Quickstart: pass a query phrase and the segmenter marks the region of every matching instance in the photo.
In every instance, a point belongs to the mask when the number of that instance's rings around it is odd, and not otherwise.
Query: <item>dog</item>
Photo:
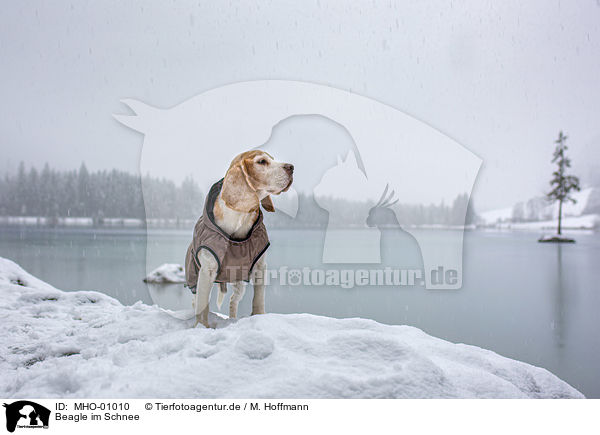
[[[264,280],[266,268],[265,253],[270,244],[262,218],[261,206],[267,213],[275,211],[270,195],[277,195],[288,190],[293,182],[294,165],[275,161],[272,156],[262,150],[252,150],[240,154],[233,159],[224,177],[212,186],[206,200],[203,214],[195,226],[193,239],[186,254],[186,276],[187,286],[195,292],[192,302],[195,315],[194,327],[200,323],[207,328],[210,295],[213,283],[218,282],[220,289],[217,301],[219,309],[226,293],[228,282],[232,283],[234,290],[230,300],[229,311],[230,318],[237,317],[238,304],[245,292],[245,282],[252,281],[254,292],[252,304],[252,315],[265,314],[265,291]]]

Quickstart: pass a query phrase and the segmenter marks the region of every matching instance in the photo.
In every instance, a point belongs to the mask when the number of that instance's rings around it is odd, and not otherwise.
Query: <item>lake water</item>
[[[590,397],[600,398],[600,233],[576,234],[577,243],[573,245],[538,244],[536,232],[466,232],[464,246],[463,287],[459,290],[427,290],[422,287],[358,287],[347,289],[337,287],[280,285],[274,282],[267,290],[267,311],[282,313],[305,312],[335,317],[363,317],[389,324],[406,324],[418,327],[432,335],[452,341],[476,345],[550,370]],[[145,304],[157,301],[168,308],[189,308],[191,296],[181,285],[148,286],[141,281],[146,272],[146,243],[148,247],[148,263],[152,268],[167,262],[182,263],[190,236],[190,231],[150,231],[148,235],[141,230],[44,229],[11,227],[0,229],[0,255],[18,263],[34,275],[63,290],[98,290],[115,297],[127,305],[141,299]],[[322,232],[309,230],[270,230],[272,245],[268,252],[269,268],[285,265],[292,267],[310,266],[318,259],[323,245]],[[240,306],[240,315],[249,315],[252,293],[250,288]]]

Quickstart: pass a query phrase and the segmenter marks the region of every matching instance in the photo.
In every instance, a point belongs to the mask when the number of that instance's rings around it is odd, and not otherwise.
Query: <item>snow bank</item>
[[[536,197],[524,202],[520,202],[510,207],[483,212],[478,215],[483,226],[508,227],[522,229],[529,229],[533,226],[535,230],[547,226],[553,222],[555,227],[558,216],[559,206],[558,202],[550,202],[544,197]],[[576,200],[575,204],[569,201],[563,203],[563,217],[573,220],[572,229],[593,229],[598,220],[597,216],[600,196],[598,188],[589,187],[578,192],[574,192],[570,195]],[[582,226],[577,219],[582,218],[584,222]],[[595,217],[595,221],[590,221],[591,217]]]
[[[144,282],[151,283],[182,283],[186,282],[185,277],[185,273],[183,268],[180,264],[165,263],[154,270],[144,278]]]
[[[600,222],[600,218],[599,215],[593,214],[576,217],[563,217],[562,222],[562,228],[566,230],[574,229],[581,230],[592,230],[598,227]],[[502,229],[531,230],[556,230],[557,224],[557,220],[546,220],[548,221],[526,222],[497,224],[496,227]]]
[[[513,210],[512,206],[505,208],[492,210],[480,213],[479,216],[482,220],[485,225],[493,225],[502,222],[510,221],[512,218]]]
[[[133,227],[131,228],[143,227],[145,223],[143,219],[127,218],[102,218],[102,226],[109,227]]]
[[[78,227],[89,227],[93,226],[93,219],[86,217],[57,217],[55,220],[47,217],[25,216],[0,216],[0,224],[5,225],[43,226],[45,226],[51,223],[61,226]]]
[[[582,398],[580,393],[547,371],[476,347],[436,339],[413,327],[384,325],[365,319],[335,319],[304,314],[283,315],[269,314],[232,321],[211,317],[216,329],[190,328],[192,320],[179,320],[157,307],[139,303],[126,307],[114,299],[98,292],[62,292],[31,276],[11,261],[0,258],[0,315],[3,320],[3,333],[0,337],[0,396],[12,398],[35,397],[152,397],[173,398],[177,397],[346,398]]]

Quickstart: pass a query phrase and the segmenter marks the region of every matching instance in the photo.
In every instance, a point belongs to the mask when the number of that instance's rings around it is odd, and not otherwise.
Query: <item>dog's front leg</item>
[[[245,292],[245,284],[243,281],[233,282],[233,293],[230,299],[230,303],[229,318],[237,318],[237,311],[239,302],[242,298]]]
[[[252,304],[252,315],[261,314],[265,314],[265,287],[266,265],[265,254],[263,254],[257,262],[253,271],[253,282],[254,292]]]
[[[208,251],[204,249],[201,249],[198,258],[200,266],[196,289],[196,293],[194,301],[195,321],[194,328],[198,323],[202,323],[205,327],[209,327],[208,321],[209,303],[211,290],[217,275],[218,269],[218,263],[212,254]]]

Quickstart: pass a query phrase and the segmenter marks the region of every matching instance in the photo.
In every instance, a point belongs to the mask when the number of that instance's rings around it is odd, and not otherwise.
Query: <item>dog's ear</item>
[[[248,199],[253,197],[255,202],[256,207],[258,204],[254,187],[249,185],[247,177],[244,172],[242,162],[239,162],[231,167],[228,171],[225,178],[226,184],[221,192],[221,196],[227,206],[228,207],[237,210],[245,206]]]
[[[253,170],[252,163],[253,163],[252,159],[242,159],[239,164],[242,172],[245,178],[245,180],[248,185],[251,189],[255,191],[257,190],[254,183],[253,182]]]
[[[267,195],[266,197],[262,199],[261,204],[264,209],[269,212],[274,212],[275,210],[272,200],[270,195]]]

